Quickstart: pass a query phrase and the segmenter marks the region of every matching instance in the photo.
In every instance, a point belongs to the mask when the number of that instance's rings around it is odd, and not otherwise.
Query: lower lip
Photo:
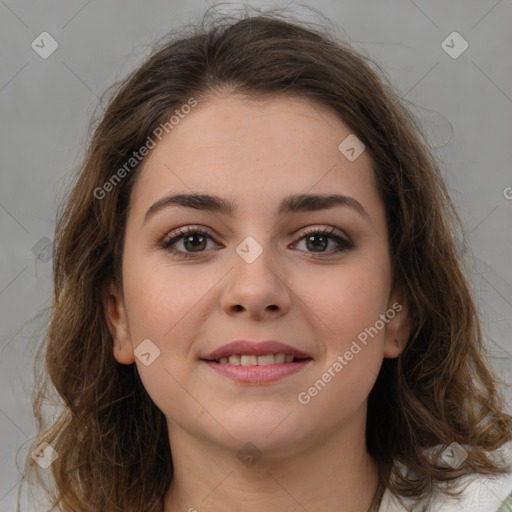
[[[256,384],[269,383],[277,381],[285,377],[296,373],[302,370],[312,362],[312,359],[305,359],[305,360],[289,363],[282,363],[270,365],[256,365],[252,366],[232,365],[228,363],[218,363],[210,361],[204,361],[210,368],[224,376],[241,383]]]

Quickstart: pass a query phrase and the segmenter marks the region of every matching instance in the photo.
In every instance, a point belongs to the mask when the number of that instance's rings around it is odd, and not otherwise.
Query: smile
[[[206,365],[217,373],[239,383],[260,385],[275,382],[301,371],[311,364],[314,359],[310,358],[300,359],[290,355],[279,353],[259,356],[253,355],[242,355],[234,354],[228,357],[222,357],[218,360],[202,360]]]
[[[220,364],[229,364],[237,366],[239,365],[244,366],[263,366],[296,362],[302,360],[291,355],[280,353],[275,354],[258,355],[240,354],[235,354],[223,357],[213,361]]]

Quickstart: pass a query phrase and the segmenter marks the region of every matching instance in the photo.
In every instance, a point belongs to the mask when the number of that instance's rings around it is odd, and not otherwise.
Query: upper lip
[[[254,355],[258,356],[262,355],[282,353],[286,355],[292,355],[297,358],[311,358],[310,355],[282,342],[271,340],[255,342],[244,340],[235,340],[235,341],[228,343],[209,353],[201,357],[201,359],[208,360],[217,360],[222,357],[227,357],[234,354],[249,355]]]

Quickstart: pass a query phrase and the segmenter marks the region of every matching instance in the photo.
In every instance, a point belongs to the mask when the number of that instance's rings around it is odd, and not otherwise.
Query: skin
[[[104,304],[116,360],[123,364],[136,364],[147,392],[166,416],[175,473],[165,500],[165,512],[204,510],[216,512],[230,510],[235,502],[240,511],[322,511],[367,512],[377,487],[378,469],[364,446],[367,402],[384,357],[393,358],[401,354],[409,334],[406,304],[393,288],[385,211],[374,181],[371,159],[367,150],[351,162],[337,148],[352,131],[327,107],[297,98],[248,99],[234,93],[206,97],[148,154],[133,189],[127,221],[123,263],[123,294],[112,285]],[[200,357],[230,341],[239,338],[257,341],[277,339],[310,354],[314,358],[307,368],[278,382],[255,385],[237,383],[212,371]],[[365,329],[373,325],[397,301],[404,307],[370,341],[306,406],[298,402],[298,394],[309,389]],[[304,193],[341,194],[357,199],[367,213],[368,219],[349,206],[278,215],[277,206],[285,196]],[[167,195],[192,192],[213,194],[238,203],[234,216],[179,206],[164,207],[144,222],[147,209]],[[172,248],[193,255],[187,260],[159,246],[159,242],[181,226],[203,227],[211,236],[198,252],[182,238]],[[334,228],[339,235],[352,241],[355,248],[335,253],[337,242],[331,238],[323,249],[321,235],[308,245],[304,228]],[[147,367],[134,354],[134,349],[146,338],[159,348],[161,354]],[[264,249],[250,265],[234,249],[249,235]],[[263,457],[251,468],[237,459],[237,452],[250,441]]]

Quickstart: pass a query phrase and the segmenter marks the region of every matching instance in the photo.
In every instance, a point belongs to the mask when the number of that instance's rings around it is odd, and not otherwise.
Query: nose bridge
[[[269,310],[278,310],[282,313],[288,310],[290,301],[289,292],[285,283],[281,267],[278,261],[278,255],[273,254],[269,237],[262,232],[261,234],[248,236],[241,241],[235,249],[233,265],[233,270],[230,274],[230,283],[223,296],[223,307],[229,311],[247,310],[255,315],[260,315]]]
[[[249,235],[241,241],[235,249],[236,254],[234,262],[234,273],[237,279],[259,282],[257,281],[269,281],[275,279],[276,256],[272,254],[271,242],[268,237],[262,233],[255,235]]]

